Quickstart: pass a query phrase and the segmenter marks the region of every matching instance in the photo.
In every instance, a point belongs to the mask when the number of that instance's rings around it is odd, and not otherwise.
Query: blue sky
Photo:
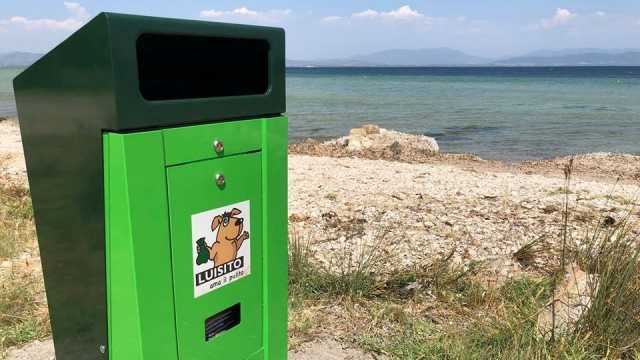
[[[287,31],[287,57],[295,59],[335,58],[393,48],[414,48],[447,47],[463,50],[474,55],[493,57],[516,55],[539,49],[556,49],[589,47],[608,48],[640,48],[640,0],[568,0],[564,1],[534,0],[507,1],[503,0],[361,1],[330,0],[307,2],[289,0],[249,1],[220,0],[216,1],[192,0],[180,1],[126,0],[79,0],[75,3],[55,0],[0,1],[0,52],[13,51],[47,51],[100,11],[106,11],[216,21],[259,24],[284,27]]]

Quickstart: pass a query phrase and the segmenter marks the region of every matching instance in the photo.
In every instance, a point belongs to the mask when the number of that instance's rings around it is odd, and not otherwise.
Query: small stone
[[[400,294],[403,296],[407,296],[413,294],[418,290],[422,289],[422,284],[416,281],[415,281],[406,285],[402,288],[400,290]]]
[[[303,222],[309,219],[309,216],[304,214],[296,213],[292,213],[289,217],[289,221],[293,223],[299,222]]]
[[[584,312],[588,310],[591,304],[589,293],[590,293],[589,284],[594,282],[591,276],[583,271],[578,264],[574,263],[566,266],[564,278],[555,291],[555,330],[561,332],[570,331],[571,327],[576,323]],[[552,334],[554,319],[554,306],[552,301],[539,315],[538,318],[537,327],[540,335],[547,338]]]
[[[389,148],[394,155],[400,155],[402,152],[402,147],[398,141],[394,141],[389,147]]]
[[[603,225],[609,227],[614,226],[616,223],[616,219],[613,217],[609,215],[607,215],[603,220]]]

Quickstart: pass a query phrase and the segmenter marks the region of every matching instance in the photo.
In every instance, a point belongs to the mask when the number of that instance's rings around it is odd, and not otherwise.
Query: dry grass
[[[24,187],[14,184],[0,184],[0,258],[6,259],[14,257],[27,247],[35,245],[35,229],[33,225],[33,214],[29,191]]]
[[[48,314],[43,292],[43,287],[41,274],[34,266],[18,267],[1,276],[2,282],[0,289],[0,355],[4,353],[9,347],[21,345],[37,339],[42,339],[50,335]]]
[[[529,266],[533,264],[541,255],[546,254],[548,250],[544,247],[545,243],[545,236],[541,236],[524,244],[520,249],[513,253],[513,258],[517,261],[524,266]]]
[[[8,347],[21,345],[36,339],[46,338],[50,333],[42,276],[37,255],[35,228],[33,224],[33,213],[28,189],[21,186],[9,183],[0,183],[0,336],[0,357],[4,355]]]
[[[632,230],[638,227],[628,217],[613,226],[607,225],[602,221],[602,226],[594,230],[579,249],[576,255],[583,268],[596,276],[588,285],[588,294],[592,305],[575,326],[575,336],[588,340],[601,353],[608,353],[624,358],[631,358],[640,348],[640,243],[638,237]]]
[[[322,267],[315,263],[309,240],[292,235],[290,247],[290,281],[291,339],[294,346],[320,335],[336,337],[341,340],[353,343],[371,352],[398,359],[637,359],[640,352],[640,242],[637,238],[638,226],[631,221],[631,214],[637,213],[637,209],[629,207],[627,219],[613,221],[605,213],[595,217],[597,221],[581,236],[575,238],[571,221],[578,221],[569,202],[571,191],[571,163],[566,169],[566,184],[553,195],[564,195],[565,201],[561,219],[554,217],[561,231],[554,236],[547,234],[525,245],[513,257],[525,265],[545,257],[546,271],[526,274],[519,278],[509,280],[499,286],[482,276],[482,264],[455,264],[450,256],[386,273],[376,272],[370,259],[376,257],[376,245],[371,245],[359,264],[343,269]],[[575,322],[553,333],[552,339],[541,336],[538,329],[538,316],[553,300],[560,270],[575,260],[590,274],[589,294],[590,306]],[[552,243],[559,244],[557,251],[549,252],[547,246]],[[637,202],[629,201],[630,206]]]

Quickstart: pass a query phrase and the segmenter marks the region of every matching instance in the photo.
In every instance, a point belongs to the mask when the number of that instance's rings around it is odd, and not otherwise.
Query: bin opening
[[[266,40],[162,34],[142,34],[137,41],[137,59],[140,94],[148,101],[171,100],[266,94],[269,87],[269,44]]]
[[[236,326],[240,323],[240,304],[238,303],[212,316],[205,320],[205,341],[209,341],[219,334],[232,328]]]

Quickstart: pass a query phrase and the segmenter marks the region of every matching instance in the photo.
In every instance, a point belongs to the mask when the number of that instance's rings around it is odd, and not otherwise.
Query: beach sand
[[[0,179],[15,181],[26,183],[26,168],[18,124],[17,119],[13,118],[0,121]]]
[[[511,164],[482,160],[470,155],[444,154],[420,157],[408,150],[401,152],[346,152],[341,149],[312,142],[290,146],[289,167],[289,223],[291,232],[311,244],[315,261],[333,266],[371,246],[380,246],[384,255],[376,260],[375,271],[382,273],[453,253],[453,260],[462,265],[481,261],[484,265],[484,276],[497,283],[523,272],[543,271],[558,248],[563,205],[565,198],[563,169],[569,158]],[[638,182],[640,178],[640,157],[628,155],[593,154],[577,156],[569,197],[571,232],[577,239],[605,214],[615,221],[630,213],[637,219]],[[0,181],[26,182],[24,160],[16,121],[0,121]],[[522,246],[538,239],[547,256],[540,256],[535,263],[522,264],[513,255]],[[353,350],[338,351],[325,359],[368,359],[365,355]],[[317,359],[318,345],[312,344],[300,349],[292,358],[301,359],[310,358]],[[336,348],[330,328],[318,341],[327,344],[325,348]],[[50,354],[51,342],[45,342],[38,351]]]

